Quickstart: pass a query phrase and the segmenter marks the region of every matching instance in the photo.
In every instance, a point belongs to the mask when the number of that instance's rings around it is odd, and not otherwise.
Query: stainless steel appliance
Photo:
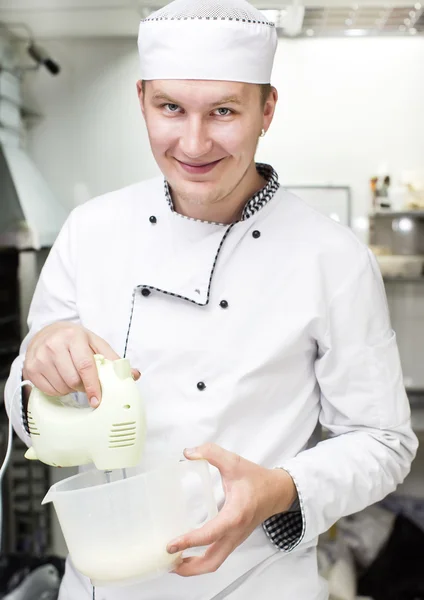
[[[383,211],[372,214],[369,218],[369,237],[370,245],[387,248],[391,255],[424,255],[424,211],[416,211],[410,211],[394,212],[390,211],[384,212]]]
[[[377,258],[384,278],[393,329],[396,333],[403,370],[405,386],[411,395],[424,391],[424,371],[422,367],[424,351],[424,211],[396,211],[378,212],[370,216],[369,243],[385,253]]]

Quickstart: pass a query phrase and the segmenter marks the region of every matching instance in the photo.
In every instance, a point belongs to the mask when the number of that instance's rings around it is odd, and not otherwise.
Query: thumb
[[[230,452],[215,444],[209,443],[193,448],[188,448],[184,450],[184,454],[188,460],[197,460],[202,459],[207,460],[210,464],[218,469],[223,476],[229,475],[240,461],[240,456],[234,453]]]

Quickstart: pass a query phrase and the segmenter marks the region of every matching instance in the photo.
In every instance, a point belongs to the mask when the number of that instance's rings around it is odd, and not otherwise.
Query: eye
[[[170,103],[168,103],[163,105],[163,107],[169,112],[175,113],[179,111],[180,107],[178,105]]]
[[[228,116],[232,114],[234,112],[227,108],[221,107],[216,110],[219,116]]]

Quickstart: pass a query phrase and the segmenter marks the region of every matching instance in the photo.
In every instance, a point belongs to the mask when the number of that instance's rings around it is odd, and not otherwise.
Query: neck
[[[260,176],[256,169],[255,163],[252,164],[238,183],[227,195],[210,204],[199,204],[191,202],[189,199],[175,193],[171,190],[174,209],[179,214],[204,221],[227,224],[234,223],[240,219],[244,208],[249,199],[266,185],[265,179]]]

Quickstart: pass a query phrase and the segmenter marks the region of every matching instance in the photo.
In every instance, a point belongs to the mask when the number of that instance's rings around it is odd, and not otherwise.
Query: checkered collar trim
[[[243,221],[248,219],[255,214],[271,200],[280,186],[278,179],[278,175],[274,169],[269,165],[262,163],[257,163],[256,166],[257,172],[267,181],[266,185],[247,201],[240,220]],[[164,183],[165,191],[165,196],[168,204],[172,212],[175,212],[169,185],[166,179]],[[187,219],[197,221],[201,220],[182,216]]]

